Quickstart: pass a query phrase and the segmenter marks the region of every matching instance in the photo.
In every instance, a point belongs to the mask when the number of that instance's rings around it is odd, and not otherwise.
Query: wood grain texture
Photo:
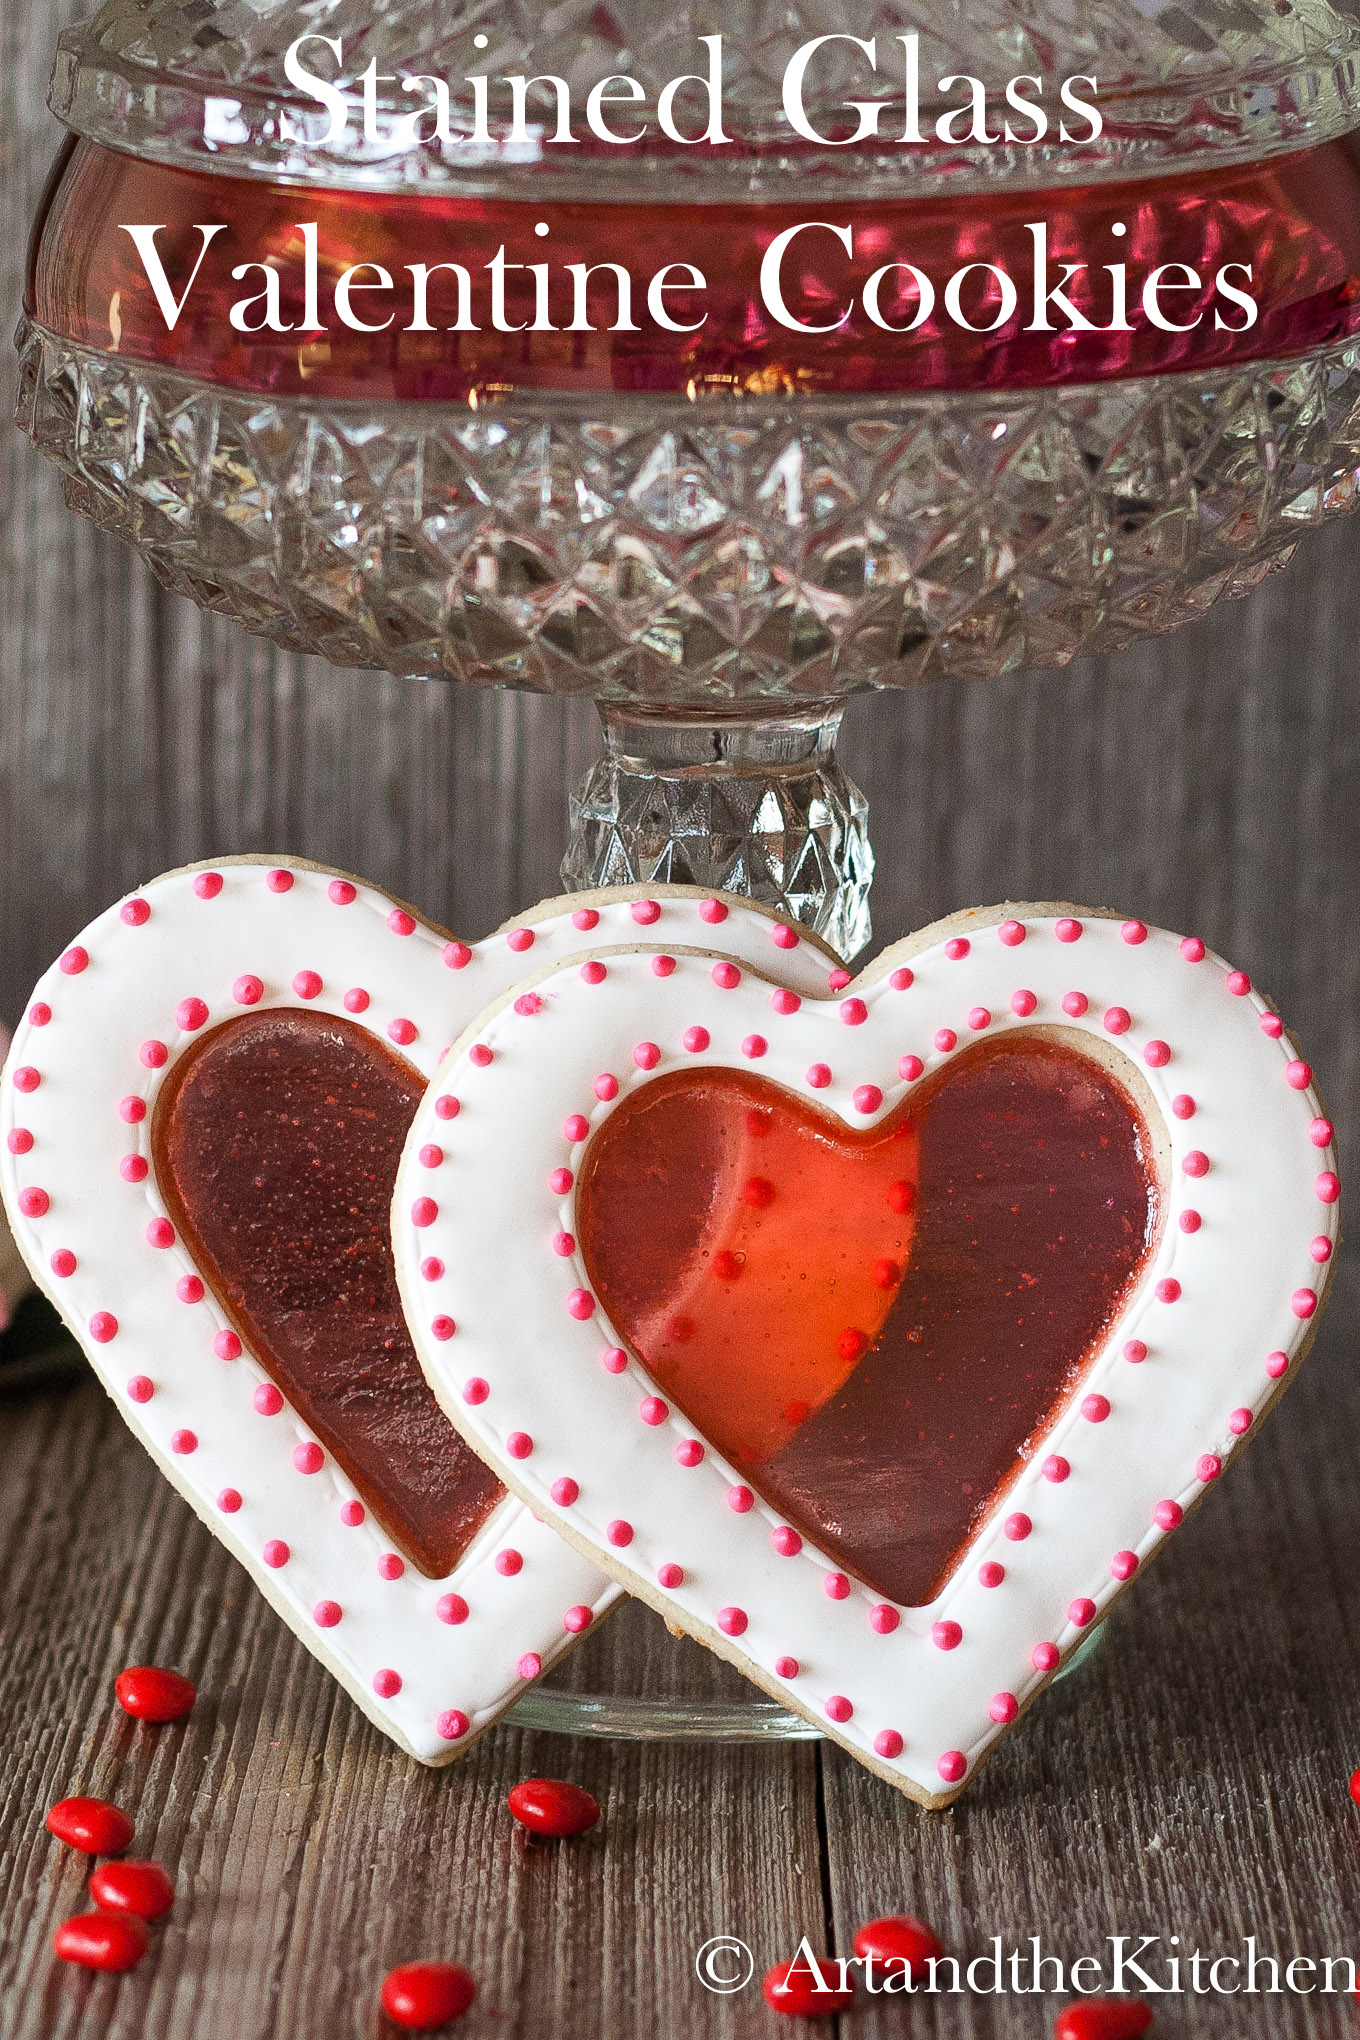
[[[1360,1502],[1354,1264],[1348,1256],[1314,1358],[1260,1441],[1121,1607],[1097,1663],[1047,1697],[956,1809],[923,1815],[833,1751],[573,1742],[501,1728],[450,1770],[433,1775],[399,1757],[354,1711],[156,1475],[95,1385],[0,1404],[0,2031],[5,2040],[328,2040],[379,2033],[375,1991],[387,1965],[425,1953],[465,1959],[482,1982],[468,2040],[631,2040],[768,2035],[779,2025],[752,1988],[724,2000],[700,1989],[692,1960],[710,1934],[741,1935],[762,1971],[799,1939],[846,1951],[859,1921],[884,1909],[919,1909],[964,1957],[1035,1935],[1064,1958],[1102,1950],[1110,1933],[1180,1935],[1183,1946],[1233,1953],[1248,1932],[1276,1954],[1360,1954],[1360,1821],[1344,1787],[1360,1756]],[[143,876],[193,858],[259,848],[340,863],[396,889],[471,936],[556,888],[568,785],[595,748],[589,708],[349,673],[280,654],[164,596],[131,557],[67,514],[54,478],[17,434],[0,432],[0,1015],[13,1019],[33,979],[88,915]],[[1182,636],[1068,670],[863,701],[848,714],[844,757],[870,797],[880,874],[873,903],[881,940],[964,904],[1029,895],[1112,905],[1203,934],[1272,991],[1324,1076],[1347,1149],[1360,1076],[1360,722],[1355,713],[1360,524],[1307,541],[1292,571]],[[174,1869],[180,1898],[152,1958],[121,1983],[67,1972],[49,1958],[51,1927],[80,1905],[84,1867],[41,1828],[52,1799],[82,1790],[111,1793],[136,1813],[140,1847]],[[74,9],[0,0],[0,160],[7,234],[0,247],[5,302],[17,306],[22,239],[54,140],[40,109],[54,34]],[[609,1622],[557,1676],[575,1687],[734,1695],[741,1681],[638,1609]],[[840,2025],[847,2039],[1036,2040],[1050,2031],[1055,2000],[1007,1995],[868,2004]],[[1170,2040],[1346,2040],[1356,2021],[1340,1999],[1165,2000],[1156,2031]],[[602,1828],[568,1848],[526,1841],[503,1810],[508,1785],[533,1771],[569,1772],[601,1797]],[[150,1658],[191,1671],[204,1696],[187,1722],[154,1732],[125,1721],[111,1699],[115,1671]]]

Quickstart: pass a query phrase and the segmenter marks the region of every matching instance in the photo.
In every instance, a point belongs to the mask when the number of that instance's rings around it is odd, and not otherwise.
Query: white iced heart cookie
[[[603,939],[717,940],[811,990],[825,985],[830,953],[756,909],[671,887],[651,898],[615,891],[550,903],[477,945],[456,942],[380,891],[328,869],[249,858],[164,875],[93,922],[39,983],[5,1068],[0,1176],[18,1244],[140,1440],[269,1599],[376,1723],[418,1759],[437,1764],[460,1752],[617,1597],[618,1589],[503,1489],[440,1414],[411,1350],[391,1269],[388,1210],[398,1154],[417,1102],[459,1030],[527,970]],[[457,1093],[437,1084],[429,1152],[456,1126]],[[432,1296],[432,1263],[415,1280]]]
[[[421,1360],[446,1412],[516,1492],[615,1577],[922,1803],[945,1804],[1212,1481],[1285,1383],[1318,1321],[1337,1229],[1331,1130],[1304,1065],[1266,1002],[1200,942],[1080,909],[1022,905],[956,916],[889,950],[860,981],[813,1000],[711,953],[616,951],[551,970],[479,1019],[443,1074],[464,1108],[444,1136],[427,1098],[408,1137],[393,1204],[397,1269]]]

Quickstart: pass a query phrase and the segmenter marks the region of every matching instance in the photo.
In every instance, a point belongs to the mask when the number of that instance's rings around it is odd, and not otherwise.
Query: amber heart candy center
[[[633,1093],[595,1133],[580,1178],[577,1207],[581,1246],[593,1285],[610,1318],[665,1393],[773,1506],[876,1590],[907,1606],[934,1599],[976,1531],[1066,1403],[1146,1265],[1156,1232],[1159,1199],[1147,1126],[1131,1092],[1099,1060],[1059,1039],[1035,1034],[974,1046],[947,1065],[877,1128],[859,1133],[754,1074],[697,1069],[664,1076]]]
[[[155,1174],[168,1213],[222,1307],[293,1408],[348,1475],[365,1503],[405,1556],[431,1578],[447,1576],[504,1490],[443,1416],[420,1368],[401,1311],[390,1242],[390,1205],[403,1142],[425,1086],[419,1073],[353,1022],[317,1013],[283,1010],[244,1015],[216,1028],[178,1062],[158,1101],[153,1130]]]

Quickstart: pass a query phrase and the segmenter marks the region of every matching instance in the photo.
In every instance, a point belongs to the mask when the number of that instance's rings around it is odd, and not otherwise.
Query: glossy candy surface
[[[600,1808],[593,1794],[570,1782],[550,1779],[529,1779],[515,1786],[507,1797],[510,1811],[520,1824],[536,1834],[558,1838],[573,1836],[585,1832],[600,1820]]]
[[[105,1912],[131,1915],[148,1922],[161,1918],[172,1909],[174,1901],[174,1886],[165,1869],[156,1861],[124,1860],[101,1864],[90,1876],[90,1893],[97,1906]]]
[[[57,1802],[47,1813],[46,1822],[49,1831],[61,1841],[90,1855],[118,1855],[130,1845],[135,1832],[134,1822],[113,1803],[94,1798],[76,1796]]]
[[[414,1962],[389,1970],[382,1985],[381,2004],[388,2017],[405,2030],[433,2031],[459,2018],[471,2007],[477,1988],[469,1971],[457,1965],[439,1962]]]
[[[147,1950],[148,1936],[145,1924],[136,1916],[98,1912],[76,1916],[56,1928],[53,1938],[54,1952],[62,1961],[105,1972],[124,1972],[132,1968]]]
[[[125,1669],[115,1679],[115,1691],[119,1704],[131,1716],[150,1723],[164,1723],[180,1718],[192,1710],[196,1697],[196,1689],[192,1681],[176,1672],[153,1666],[138,1666]]]

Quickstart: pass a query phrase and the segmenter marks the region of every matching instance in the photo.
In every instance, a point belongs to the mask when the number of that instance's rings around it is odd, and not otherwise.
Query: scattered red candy
[[[1360,1805],[1360,1769],[1351,1775],[1349,1783],[1350,1795],[1355,1802]]]
[[[385,1976],[381,1991],[381,2006],[392,2020],[408,2030],[431,2031],[462,2016],[474,2001],[476,1985],[468,1971],[458,1965],[436,1962],[416,1962],[396,1967]]]
[[[916,1982],[923,1980],[927,1974],[925,1966],[931,1959],[939,1960],[943,1955],[943,1946],[929,1926],[913,1916],[895,1914],[871,1921],[860,1928],[853,1939],[856,1956],[872,1959],[876,1965],[892,1963],[894,1975],[901,1973],[897,1966],[903,1964],[908,1981]]]
[[[161,1723],[177,1719],[188,1713],[195,1703],[196,1689],[192,1681],[178,1673],[153,1666],[136,1666],[124,1670],[115,1679],[115,1693],[120,1704],[127,1713],[143,1721]]]
[[[1058,2014],[1054,2028],[1055,2040],[1136,2040],[1150,2029],[1153,2023],[1153,2012],[1143,2000],[1106,1998],[1070,2004]]]
[[[90,1892],[97,1906],[106,1912],[132,1915],[144,1921],[154,1921],[169,1912],[174,1902],[174,1889],[172,1881],[162,1866],[154,1861],[125,1860],[100,1865],[90,1878]]]
[[[519,1823],[535,1833],[556,1838],[575,1836],[594,1826],[600,1818],[599,1804],[588,1791],[567,1781],[547,1779],[532,1779],[521,1782],[508,1795],[509,1810]]]
[[[134,1824],[123,1811],[109,1802],[87,1797],[73,1797],[57,1802],[46,1815],[46,1825],[52,1834],[69,1845],[91,1855],[118,1855],[130,1845],[135,1831]]]
[[[123,1972],[132,1968],[146,1951],[148,1944],[147,1928],[141,1919],[130,1915],[116,1915],[96,1912],[71,1918],[55,1930],[53,1945],[59,1959],[93,1969],[111,1972]]]
[[[853,1986],[840,1987],[840,1972],[835,1962],[828,1957],[819,1967],[821,1981],[827,1988],[818,1989],[818,1977],[803,1959],[779,1964],[767,1972],[762,1985],[764,1998],[773,2010],[788,2016],[816,2017],[849,2009],[855,2000]]]

